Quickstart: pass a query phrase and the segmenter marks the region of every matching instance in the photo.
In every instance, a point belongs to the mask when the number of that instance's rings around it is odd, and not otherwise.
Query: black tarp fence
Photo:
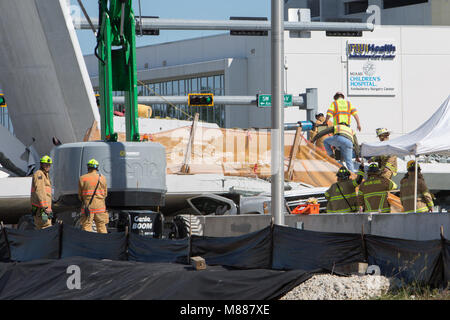
[[[189,239],[187,238],[178,240],[166,239],[157,239],[146,237],[132,233],[129,234],[128,249],[128,260],[142,262],[160,262],[187,263],[189,251]]]
[[[10,256],[9,247],[6,240],[6,232],[2,224],[0,227],[1,228],[0,233],[0,262],[9,262],[10,260]]]
[[[301,230],[280,226],[274,226],[273,235],[273,258],[272,269],[286,270],[299,269],[310,271],[322,269],[332,272],[335,266],[364,261],[363,246],[363,240],[360,234],[332,233],[318,232]]]
[[[20,263],[0,263],[0,300],[20,299],[33,300],[132,300],[220,300],[229,301],[266,300],[275,299],[285,294],[294,287],[310,278],[311,274],[301,270],[281,271],[266,269],[238,270],[231,270],[221,266],[208,266],[207,270],[197,271],[192,267],[177,263],[150,263],[131,261],[113,261],[93,259],[82,257],[71,257],[58,260],[37,260]],[[77,266],[80,270],[80,281],[78,289],[69,289],[67,283],[75,285],[71,280],[71,275],[67,273],[68,266]],[[164,311],[165,318],[174,319],[180,319],[179,310],[170,308]],[[201,317],[189,317],[185,319],[196,319]],[[145,309],[153,310],[151,306]]]
[[[4,238],[6,239],[8,245],[9,259],[12,261],[23,262],[41,259],[60,259],[60,225],[56,225],[42,230],[21,230],[5,228]]]
[[[360,234],[331,233],[307,231],[283,226],[272,225],[258,231],[236,237],[217,237],[195,236],[179,240],[149,238],[134,234],[117,233],[101,234],[88,232],[63,224],[37,231],[25,231],[6,228],[2,229],[0,240],[0,261],[26,262],[41,259],[65,259],[73,257],[154,263],[175,263],[188,264],[189,257],[202,256],[210,267],[214,265],[236,269],[268,269],[284,271],[293,270],[301,270],[305,272],[333,272],[335,267],[357,262],[365,262],[379,267],[381,275],[397,278],[406,284],[413,282],[426,284],[436,287],[448,286],[450,279],[450,242],[441,236],[441,240],[423,241],[415,241]]]
[[[207,265],[219,265],[244,269],[271,269],[272,243],[272,228],[269,226],[259,231],[235,237],[208,237],[192,236],[191,241],[191,249],[190,256],[200,256],[204,258]]]
[[[103,234],[92,232],[88,232],[66,225],[62,224],[62,239],[61,258],[65,258],[77,256],[95,259],[124,260],[127,260],[127,238],[124,232]]]

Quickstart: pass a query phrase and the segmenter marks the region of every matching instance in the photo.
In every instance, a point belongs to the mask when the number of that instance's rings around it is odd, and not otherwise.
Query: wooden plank
[[[94,120],[92,126],[89,128],[87,130],[83,139],[84,142],[89,141],[101,140],[100,130],[98,128],[98,124],[96,120]]]
[[[286,180],[291,181],[292,179],[294,168],[294,164],[296,156],[299,150],[301,139],[302,141],[302,128],[298,127],[296,131],[296,132],[293,144],[291,150],[289,163],[287,172],[286,173]]]
[[[189,167],[191,159],[191,155],[193,147],[195,134],[198,121],[199,117],[199,113],[196,113],[192,124],[189,139],[186,150],[185,155],[184,161],[180,171],[182,173],[189,173]]]

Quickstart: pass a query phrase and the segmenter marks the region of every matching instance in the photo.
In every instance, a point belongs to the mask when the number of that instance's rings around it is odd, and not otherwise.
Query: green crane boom
[[[99,0],[99,31],[97,35],[97,45],[95,54],[99,60],[99,76],[101,128],[101,136],[102,140],[111,141],[117,141],[117,134],[114,130],[113,119],[114,114],[113,103],[113,91],[124,91],[125,101],[126,141],[140,141],[138,122],[137,87],[135,28],[135,19],[132,7],[132,0]]]

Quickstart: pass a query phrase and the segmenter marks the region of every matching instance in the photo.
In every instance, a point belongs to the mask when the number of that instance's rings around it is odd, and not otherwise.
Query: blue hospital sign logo
[[[397,63],[396,54],[397,48],[393,41],[374,40],[368,41],[361,40],[360,42],[354,41],[347,43],[348,81],[348,95],[358,96],[373,95],[392,96],[396,94],[396,83]]]
[[[368,61],[363,67],[363,71],[366,76],[373,76],[376,70],[376,67],[374,63],[370,61]]]
[[[349,43],[347,47],[348,53],[348,58],[381,58],[386,59],[391,58],[395,58],[396,49],[395,45],[391,44],[377,45],[373,43],[363,43],[357,44],[353,43]]]

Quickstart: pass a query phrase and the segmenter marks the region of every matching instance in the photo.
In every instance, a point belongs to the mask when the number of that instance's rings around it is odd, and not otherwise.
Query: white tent
[[[388,141],[372,143],[363,143],[361,150],[362,157],[381,155],[385,154],[404,155],[440,154],[445,154],[450,155],[450,95],[437,111],[424,123],[420,127],[413,131],[400,137]]]
[[[361,155],[364,157],[390,154],[397,155],[412,155],[416,156],[426,154],[439,154],[450,155],[450,95],[437,111],[424,123],[420,127],[413,131],[400,137],[388,141],[372,143],[363,143],[361,149]],[[417,171],[416,174],[416,186],[415,199],[417,199]]]

